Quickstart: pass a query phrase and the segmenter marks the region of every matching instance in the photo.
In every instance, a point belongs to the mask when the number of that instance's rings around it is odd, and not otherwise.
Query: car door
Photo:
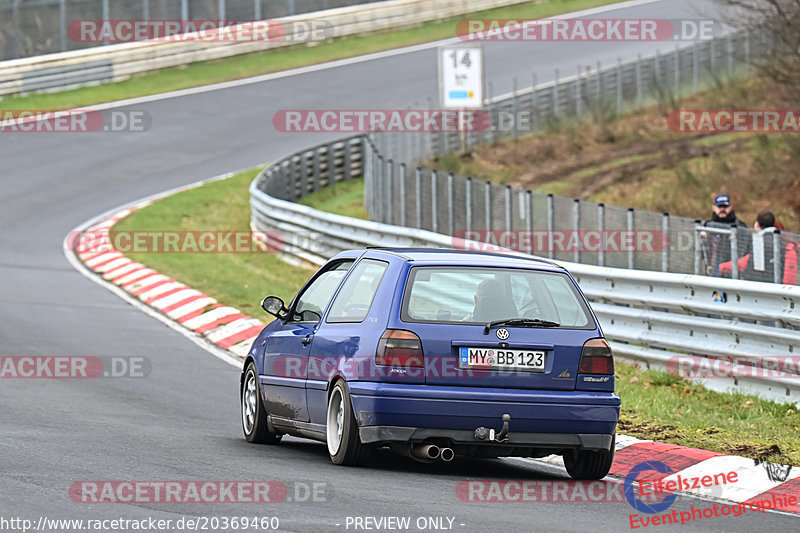
[[[340,282],[353,263],[353,259],[344,259],[329,263],[317,272],[290,304],[287,318],[266,340],[264,359],[264,367],[265,375],[261,376],[262,390],[267,411],[273,416],[306,422],[309,420],[305,390],[305,383],[308,371],[308,359],[312,338],[321,318]]]
[[[389,263],[375,259],[365,258],[358,262],[341,286],[332,303],[324,322],[320,323],[311,347],[306,385],[308,408],[311,422],[324,427],[327,407],[327,388],[332,376],[341,374],[347,379],[370,380],[369,368],[374,362],[374,347],[385,328],[386,314],[375,301],[377,293]]]

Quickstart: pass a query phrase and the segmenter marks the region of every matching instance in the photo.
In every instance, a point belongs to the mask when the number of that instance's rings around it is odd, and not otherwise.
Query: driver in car
[[[500,282],[495,279],[486,279],[478,285],[474,298],[475,306],[473,312],[465,317],[465,321],[489,322],[493,320],[517,317],[517,310],[511,298],[504,295],[503,287]]]

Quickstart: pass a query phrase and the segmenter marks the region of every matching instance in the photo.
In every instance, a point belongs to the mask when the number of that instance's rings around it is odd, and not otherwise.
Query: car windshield
[[[498,320],[520,318],[553,322],[563,328],[592,329],[595,325],[587,306],[571,279],[564,273],[527,269],[510,269],[491,267],[441,267],[412,267],[406,287],[402,313],[403,320],[411,322],[485,324]],[[528,327],[536,327],[534,323],[528,323]]]

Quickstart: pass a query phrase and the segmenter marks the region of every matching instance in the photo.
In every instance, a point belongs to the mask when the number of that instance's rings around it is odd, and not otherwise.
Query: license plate
[[[537,350],[526,350],[483,348],[459,347],[459,368],[466,369],[509,370],[520,370],[540,372],[545,371],[545,352]]]

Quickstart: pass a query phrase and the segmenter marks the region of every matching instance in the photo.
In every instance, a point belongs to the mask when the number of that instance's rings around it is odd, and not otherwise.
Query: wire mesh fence
[[[705,232],[700,220],[613,206],[521,189],[418,167],[422,162],[480,144],[540,131],[562,119],[593,120],[609,113],[622,113],[686,95],[750,73],[752,64],[775,46],[758,27],[624,62],[576,68],[575,74],[565,79],[557,70],[553,82],[538,85],[534,76],[528,89],[516,90],[517,79],[511,94],[489,99],[482,110],[489,114],[491,127],[479,131],[393,132],[369,133],[364,144],[365,158],[383,161],[366,174],[366,204],[372,220],[410,226],[452,235],[454,246],[465,246],[465,238],[483,243],[483,249],[510,248],[552,259],[623,268],[693,274],[725,275],[738,279],[798,284],[796,272],[798,234],[770,230],[761,235],[745,228],[722,227]],[[404,182],[402,199],[398,200],[399,191],[384,184],[390,179]]]
[[[364,203],[372,220],[451,235],[453,247],[475,248],[467,240],[478,242],[479,249],[509,248],[546,258],[619,268],[720,276],[774,283],[797,284],[800,234],[770,228],[759,232],[682,217],[613,206],[512,187],[420,167],[419,162],[479,143],[521,133],[515,130],[468,136],[455,132],[374,133],[346,138],[299,152],[273,165],[258,183],[260,189],[277,198],[294,201],[307,194],[343,180],[364,176]],[[487,102],[486,109],[493,113],[531,111],[534,128],[544,128],[549,121],[579,114],[609,104],[620,112],[651,104],[670,90],[677,94],[699,90],[717,82],[721,76],[748,74],[750,62],[770,50],[767,40],[754,38],[751,30],[630,62],[597,69],[594,75],[560,79]]]

